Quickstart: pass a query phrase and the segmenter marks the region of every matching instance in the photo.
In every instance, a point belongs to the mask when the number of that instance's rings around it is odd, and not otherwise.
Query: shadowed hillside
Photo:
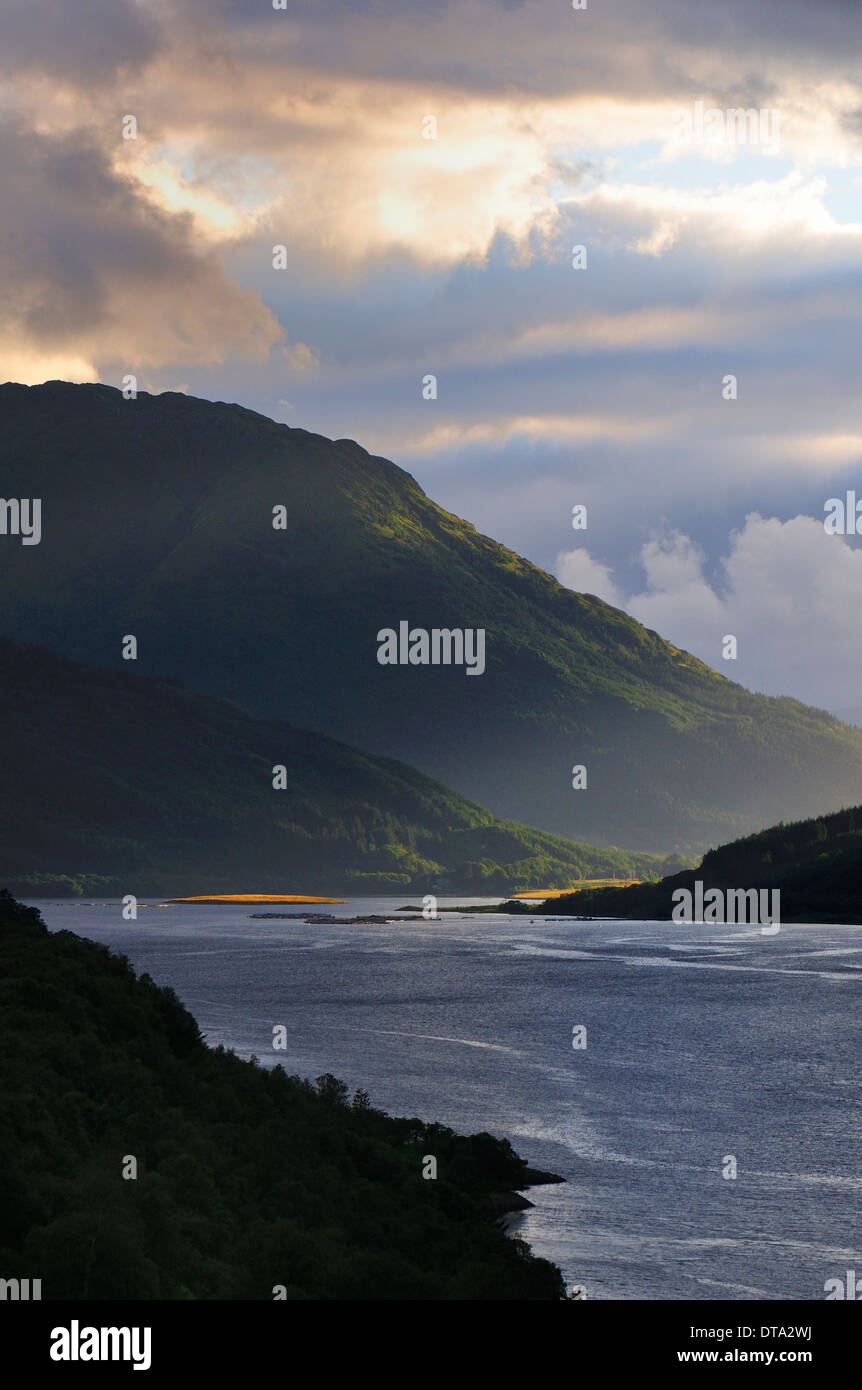
[[[0,487],[4,496],[43,499],[42,541],[31,547],[7,537],[0,549],[0,632],[100,664],[119,664],[123,635],[139,638],[138,672],[180,678],[195,688],[236,700],[259,715],[326,732],[366,750],[401,758],[503,816],[582,840],[660,850],[708,845],[785,818],[821,813],[862,799],[862,733],[795,701],[753,695],[595,597],[571,593],[546,574],[433,503],[407,473],[349,440],[334,441],[281,425],[245,409],[169,393],[127,401],[112,387],[56,383],[0,387]],[[377,633],[404,621],[417,628],[484,628],[488,661],[483,675],[470,677],[461,666],[379,665]],[[572,791],[572,765],[588,767],[588,791]],[[275,506],[287,508],[287,530],[272,528]]]
[[[698,879],[707,889],[780,889],[780,920],[790,922],[862,923],[862,807],[854,807],[820,818],[792,824],[782,824],[715,849],[704,856],[700,866],[652,883],[623,888],[586,890],[546,901],[539,911],[549,915],[591,915],[643,919],[669,919],[672,913],[674,889],[692,889]]]
[[[238,707],[124,670],[94,670],[51,653],[0,639],[0,719],[9,732],[0,766],[0,875],[25,897],[65,892],[191,894],[205,892],[421,891],[508,892],[520,887],[566,886],[580,876],[657,874],[662,861],[649,855],[596,849],[493,818],[486,810],[402,763],[369,756],[325,737],[250,716]],[[272,788],[275,766],[285,767],[285,789]]]
[[[557,1300],[565,1295],[559,1270],[504,1234],[493,1219],[531,1175],[507,1142],[485,1134],[463,1137],[440,1125],[388,1117],[328,1074],[314,1084],[204,1046],[195,1021],[171,991],[134,974],[126,959],[69,932],[49,934],[35,911],[23,907],[0,891],[0,1091],[4,1100],[0,1133],[0,1263],[6,1277],[40,1277],[43,1300],[192,1299],[272,1300],[278,1287],[286,1300],[384,1299]],[[424,1155],[437,1157],[437,1180],[422,1180]]]

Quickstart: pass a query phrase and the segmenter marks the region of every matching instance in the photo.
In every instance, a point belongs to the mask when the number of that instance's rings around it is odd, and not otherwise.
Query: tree
[[[330,1073],[326,1073],[314,1079],[318,1096],[328,1104],[336,1106],[346,1106],[348,1095],[348,1085]]]

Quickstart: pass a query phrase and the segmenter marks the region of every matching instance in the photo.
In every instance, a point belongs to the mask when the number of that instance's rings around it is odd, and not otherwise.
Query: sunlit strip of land
[[[201,903],[205,904],[226,903],[250,904],[271,903],[318,904],[344,903],[348,900],[327,897],[294,895],[252,894],[223,894],[174,898],[166,900],[171,903]]]
[[[516,899],[550,899],[588,888],[609,887],[626,887],[643,881],[632,878],[627,879],[613,878],[596,878],[574,880],[569,887],[544,890],[529,890],[512,894]]]

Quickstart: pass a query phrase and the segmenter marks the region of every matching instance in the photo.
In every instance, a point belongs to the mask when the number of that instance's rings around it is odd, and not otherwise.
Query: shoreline
[[[495,1217],[508,1232],[509,1223],[524,1212],[535,1208],[535,1204],[523,1195],[523,1191],[538,1186],[564,1184],[567,1180],[560,1175],[544,1170],[528,1167],[524,1175],[525,1179],[521,1188],[515,1189],[496,1206]]]

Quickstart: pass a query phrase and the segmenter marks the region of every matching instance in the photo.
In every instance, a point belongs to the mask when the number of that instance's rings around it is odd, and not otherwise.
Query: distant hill
[[[40,643],[80,660],[120,667],[122,636],[137,635],[139,673],[175,677],[207,693],[230,698],[263,717],[317,730],[373,752],[402,759],[504,816],[582,841],[664,851],[708,846],[781,819],[810,816],[862,800],[862,732],[792,700],[754,695],[593,596],[571,593],[547,574],[434,504],[408,473],[350,440],[333,441],[276,423],[246,409],[169,394],[126,400],[112,387],[55,382],[36,387],[0,386],[0,491],[5,498],[39,497],[43,511],[41,544],[26,546],[14,537],[0,537],[0,632],[19,641]],[[469,677],[462,666],[380,665],[377,633],[405,621],[414,628],[485,629],[485,674]],[[572,790],[572,767],[587,767],[587,791]],[[286,506],[287,530],[273,529],[273,507]]]
[[[780,920],[790,922],[862,923],[862,805],[822,817],[792,824],[781,824],[708,852],[699,867],[666,877],[657,883],[582,891],[545,901],[539,911],[551,915],[575,914],[641,919],[671,919],[674,889],[692,889],[696,880],[702,881],[705,889],[780,889]]]
[[[489,812],[404,764],[367,755],[318,734],[256,719],[234,705],[125,671],[95,670],[52,653],[0,639],[0,722],[6,733],[0,767],[0,882],[27,897],[71,892],[175,895],[208,892],[507,892],[526,887],[566,886],[580,876],[641,876],[659,871],[660,860],[648,854],[596,849],[495,819]],[[273,769],[286,768],[286,788],[273,789]]]
[[[69,932],[49,933],[36,914],[0,891],[0,1083],[4,1122],[0,1129],[0,1264],[5,1278],[40,1278],[42,1300],[90,1300],[562,1300],[566,1294],[559,1270],[504,1233],[494,1217],[519,1202],[512,1192],[539,1178],[506,1142],[485,1133],[461,1137],[443,1125],[388,1117],[328,1073],[312,1083],[205,1046],[194,1019],[171,990],[135,975],[126,959]],[[422,1181],[424,1155],[437,1158],[437,1181]]]

